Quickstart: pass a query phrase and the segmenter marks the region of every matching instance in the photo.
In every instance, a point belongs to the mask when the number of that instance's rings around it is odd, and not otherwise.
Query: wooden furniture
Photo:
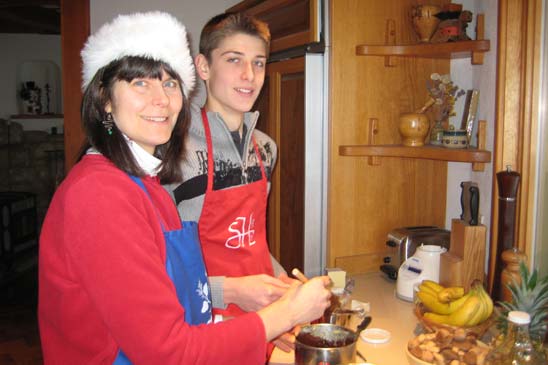
[[[318,26],[318,0],[245,0],[226,10],[226,12],[243,12],[254,16],[268,23],[271,34],[271,43],[270,52],[272,53],[300,46],[305,46],[311,43],[320,41]]]
[[[330,1],[331,76],[330,83],[330,136],[329,169],[327,266],[340,267],[350,273],[376,271],[386,253],[385,236],[393,227],[427,225],[444,226],[445,220],[447,161],[482,163],[490,161],[490,152],[483,150],[448,151],[429,146],[413,148],[402,147],[398,127],[399,114],[419,109],[425,103],[427,96],[425,84],[431,73],[449,74],[450,57],[470,57],[473,63],[481,63],[481,54],[489,49],[488,42],[481,39],[464,43],[418,45],[408,12],[401,10],[412,7],[417,2],[402,0],[388,0],[380,2],[348,1]],[[448,1],[430,1],[434,4],[441,5]]]
[[[450,248],[449,252],[443,253],[440,259],[440,283],[445,286],[463,286],[467,292],[472,282],[477,279],[485,283],[486,226],[482,225],[472,226],[461,220],[452,219]]]
[[[0,193],[0,284],[13,279],[31,268],[36,267],[38,246],[38,224],[36,204],[36,194],[28,192],[5,191]]]

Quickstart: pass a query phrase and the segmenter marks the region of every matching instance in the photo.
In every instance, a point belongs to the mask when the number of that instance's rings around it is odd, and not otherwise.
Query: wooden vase
[[[441,20],[434,15],[441,11],[441,7],[434,5],[418,5],[413,7],[411,11],[412,21],[415,31],[419,37],[419,41],[424,43],[428,43],[436,30]]]
[[[406,113],[400,115],[399,131],[402,136],[402,144],[405,146],[419,147],[424,145],[425,138],[428,133],[429,129],[429,121],[428,117],[424,114],[420,113]]]

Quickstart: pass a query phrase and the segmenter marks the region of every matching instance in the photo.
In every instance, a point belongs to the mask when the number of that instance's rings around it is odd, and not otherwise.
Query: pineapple
[[[528,269],[524,262],[520,262],[520,273],[521,283],[512,282],[508,287],[512,294],[512,302],[499,302],[501,308],[498,319],[498,326],[505,335],[507,328],[507,323],[506,319],[509,311],[523,311],[528,313],[531,317],[531,321],[529,329],[530,335],[533,340],[542,342],[546,333],[548,324],[548,276],[539,280],[537,271],[535,268],[531,275]]]

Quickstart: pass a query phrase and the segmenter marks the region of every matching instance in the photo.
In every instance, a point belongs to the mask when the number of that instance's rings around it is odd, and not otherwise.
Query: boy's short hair
[[[208,61],[211,61],[211,54],[214,49],[218,48],[221,42],[228,37],[237,34],[245,34],[259,38],[264,42],[267,55],[269,51],[271,37],[268,24],[252,16],[246,15],[242,13],[222,13],[210,19],[203,28],[200,37],[199,52],[205,56]]]

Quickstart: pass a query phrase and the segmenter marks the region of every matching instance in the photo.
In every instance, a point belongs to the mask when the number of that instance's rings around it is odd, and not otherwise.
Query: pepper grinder
[[[500,300],[512,303],[513,297],[512,292],[508,289],[507,285],[514,282],[519,285],[521,282],[521,278],[519,270],[519,266],[522,261],[526,261],[527,257],[524,252],[519,251],[516,247],[508,250],[503,251],[501,257],[505,265],[503,269],[502,269],[500,281],[501,285],[500,292]]]
[[[493,283],[493,295],[500,300],[502,296],[502,288],[505,286],[501,284],[501,274],[503,266],[502,253],[506,250],[512,250],[515,246],[514,238],[515,233],[516,198],[520,180],[520,174],[512,170],[508,164],[506,171],[501,171],[496,174],[499,193],[499,198],[498,233],[496,258],[495,263],[495,271]]]

